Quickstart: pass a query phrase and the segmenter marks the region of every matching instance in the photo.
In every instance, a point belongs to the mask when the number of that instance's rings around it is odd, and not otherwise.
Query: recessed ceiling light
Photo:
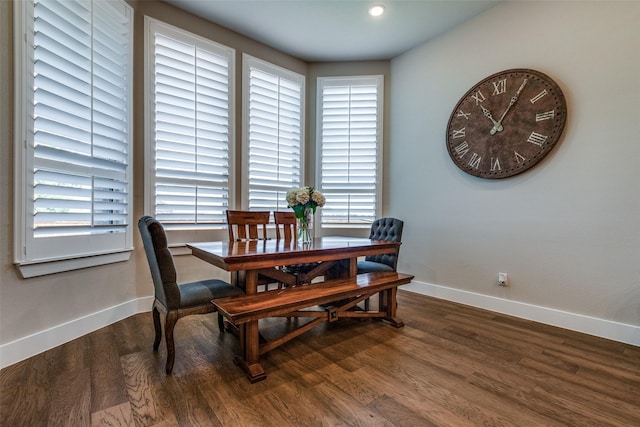
[[[381,16],[385,11],[385,7],[382,5],[378,4],[371,7],[370,7],[368,12],[371,16],[376,17]]]

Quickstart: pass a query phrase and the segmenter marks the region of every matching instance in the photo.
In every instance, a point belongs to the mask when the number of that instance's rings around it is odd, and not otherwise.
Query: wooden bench
[[[404,326],[403,322],[396,318],[396,292],[398,286],[410,283],[414,276],[395,272],[374,272],[347,278],[331,279],[327,281],[251,294],[212,300],[219,313],[232,323],[239,326],[243,356],[248,354],[246,347],[252,344],[243,342],[246,336],[243,326],[267,317],[304,317],[314,319],[280,337],[268,342],[260,342],[257,354],[262,355],[285,343],[325,321],[332,322],[344,317],[355,318],[362,317],[379,318],[390,323],[396,327]],[[355,309],[356,305],[379,293],[378,310],[363,310]],[[249,372],[251,363],[239,355],[233,360],[247,371],[252,382],[267,378],[263,375],[254,376]],[[316,306],[317,310],[310,310]]]

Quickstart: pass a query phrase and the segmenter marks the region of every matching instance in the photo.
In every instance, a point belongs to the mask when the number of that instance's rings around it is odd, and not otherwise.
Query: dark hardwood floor
[[[175,329],[176,361],[172,376],[164,375],[165,351],[152,352],[153,330],[151,313],[136,315],[0,371],[0,423],[3,427],[48,426],[488,426],[640,426],[640,348],[402,291],[399,292],[398,314],[406,326],[400,329],[375,321],[343,320],[318,327],[263,357],[267,380],[252,385],[231,359],[239,344],[235,335],[218,333],[215,315],[192,316],[180,320]],[[270,320],[264,334],[287,326],[286,319]]]

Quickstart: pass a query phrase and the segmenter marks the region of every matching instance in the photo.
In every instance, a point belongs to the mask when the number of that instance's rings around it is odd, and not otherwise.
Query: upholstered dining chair
[[[372,224],[369,237],[370,239],[397,242],[401,242],[403,227],[403,221],[399,219],[390,217],[376,219]],[[398,259],[398,250],[394,253],[368,256],[362,261],[358,261],[357,266],[357,270],[358,274],[380,271],[396,271]]]
[[[173,337],[174,326],[179,319],[189,315],[210,313],[216,311],[215,306],[211,303],[212,299],[244,294],[243,290],[222,280],[210,279],[181,284],[177,284],[177,274],[172,255],[168,247],[166,233],[161,223],[151,216],[144,216],[139,219],[138,224],[151,273],[155,291],[155,296],[152,311],[155,333],[155,338],[153,346],[154,351],[158,350],[162,337],[162,331],[160,319],[160,313],[165,314],[165,337],[167,352],[166,365],[165,369],[167,374],[171,374],[173,368],[175,356],[175,349]],[[218,323],[220,331],[225,331],[222,316],[218,313]]]
[[[370,239],[397,242],[401,242],[403,227],[403,221],[399,219],[390,217],[377,218],[372,224],[369,237]],[[357,274],[382,271],[396,271],[397,267],[399,249],[394,253],[368,256],[362,261],[357,261]],[[365,310],[369,310],[369,299],[366,299],[364,303]]]
[[[229,237],[229,241],[267,239],[267,226],[270,221],[270,211],[252,211],[226,210]]]

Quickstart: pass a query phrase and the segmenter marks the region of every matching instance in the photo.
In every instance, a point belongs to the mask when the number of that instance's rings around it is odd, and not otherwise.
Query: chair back
[[[270,219],[270,211],[245,211],[227,210],[226,212],[229,237],[229,241],[252,240],[267,239],[267,225]]]
[[[297,236],[297,220],[293,211],[286,212],[274,211],[274,220],[276,227],[276,239],[283,239],[287,241],[295,240]]]
[[[372,223],[369,238],[373,240],[379,240],[397,242],[401,242],[403,227],[403,221],[396,218],[387,217],[377,219]],[[388,265],[395,271],[397,268],[398,255],[399,249],[395,253],[375,255],[365,257],[366,261],[371,261]]]
[[[161,223],[152,217],[148,216],[143,216],[139,219],[138,224],[151,273],[155,290],[155,298],[166,307],[172,309],[180,307],[180,293],[177,282],[177,275],[172,255],[168,247],[167,239],[165,231]]]

